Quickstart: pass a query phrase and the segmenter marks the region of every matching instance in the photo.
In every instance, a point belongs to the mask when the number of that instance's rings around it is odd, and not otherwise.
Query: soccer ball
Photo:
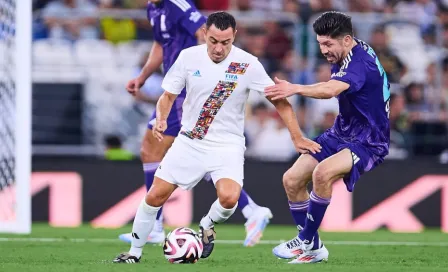
[[[177,228],[172,231],[167,235],[163,248],[165,258],[171,263],[194,263],[198,261],[202,254],[203,250],[203,246],[202,242],[197,233],[193,230],[189,228],[181,227],[183,228]]]

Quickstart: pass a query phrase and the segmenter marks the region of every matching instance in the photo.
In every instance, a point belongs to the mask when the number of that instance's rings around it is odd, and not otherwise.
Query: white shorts
[[[206,174],[210,174],[214,183],[223,178],[234,180],[243,187],[244,169],[244,149],[239,147],[231,148],[224,148],[202,149],[188,143],[189,139],[182,139],[183,135],[177,137],[160,164],[155,174],[155,176],[167,182],[177,185],[182,189],[189,190],[196,186]]]

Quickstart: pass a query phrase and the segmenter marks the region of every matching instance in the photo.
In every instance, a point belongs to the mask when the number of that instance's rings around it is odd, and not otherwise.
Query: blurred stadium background
[[[78,226],[84,222],[101,227],[120,227],[131,221],[144,190],[139,153],[140,144],[149,117],[161,92],[162,71],[149,78],[140,97],[134,98],[124,90],[125,83],[137,74],[147,57],[152,41],[151,27],[146,18],[146,0],[33,0],[32,89],[32,134],[33,172],[31,185],[33,196],[33,222],[49,222],[54,226]],[[375,230],[382,227],[397,231],[419,231],[426,227],[435,227],[448,231],[448,0],[413,0],[196,0],[196,5],[206,14],[215,10],[227,10],[236,16],[238,24],[236,45],[257,56],[270,74],[296,83],[307,84],[329,80],[330,67],[321,56],[311,26],[314,19],[323,11],[338,10],[351,14],[357,37],[371,44],[378,55],[392,84],[391,115],[391,146],[390,155],[384,165],[363,178],[354,194],[350,196],[342,190],[334,202],[332,215],[324,227],[328,230]],[[246,126],[247,152],[245,185],[258,203],[271,207],[274,213],[273,224],[292,224],[281,182],[282,174],[297,157],[286,128],[266,100],[254,93],[248,102]],[[179,192],[165,210],[168,225],[173,226],[197,222],[215,197],[209,185],[201,185],[192,192]],[[290,99],[297,113],[297,118],[308,137],[314,137],[332,125],[338,111],[337,100],[314,100],[295,97]],[[8,44],[2,41],[2,33],[9,31],[4,23],[0,32],[0,60],[8,60]],[[245,222],[238,213],[231,222]]]

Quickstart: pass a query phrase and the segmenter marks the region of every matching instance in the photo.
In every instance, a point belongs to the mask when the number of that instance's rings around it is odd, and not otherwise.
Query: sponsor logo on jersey
[[[333,73],[331,76],[332,78],[335,77],[342,77],[346,75],[346,72],[343,72],[341,71],[337,73]]]
[[[225,81],[236,82],[238,80],[238,76],[233,74],[226,74],[225,77]]]
[[[193,72],[193,76],[197,77],[201,77],[201,74],[199,70],[197,70],[194,74]]]

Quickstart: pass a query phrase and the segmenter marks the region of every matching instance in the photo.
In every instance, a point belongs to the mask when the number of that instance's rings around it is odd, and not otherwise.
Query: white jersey
[[[245,107],[250,89],[264,94],[265,87],[275,85],[256,57],[234,46],[225,60],[219,63],[214,63],[207,54],[207,46],[204,44],[183,50],[163,80],[162,87],[165,91],[179,95],[186,85],[186,98],[183,104],[182,127],[179,137],[187,137],[193,140],[192,144],[197,144],[205,148],[232,146],[245,147],[244,129]]]

